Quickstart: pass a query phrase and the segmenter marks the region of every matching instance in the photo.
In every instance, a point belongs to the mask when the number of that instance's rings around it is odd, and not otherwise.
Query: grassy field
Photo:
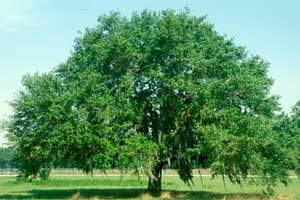
[[[300,199],[300,179],[292,179],[288,187],[281,185],[277,186],[275,190],[275,196],[269,197],[262,193],[263,188],[255,185],[246,184],[242,187],[231,184],[227,181],[225,189],[221,178],[216,178],[212,180],[210,177],[203,177],[203,186],[199,177],[194,177],[195,185],[190,187],[182,183],[177,176],[165,176],[163,179],[163,192],[158,196],[151,196],[145,192],[147,181],[146,177],[139,178],[132,176],[117,177],[117,176],[108,177],[104,176],[96,176],[92,177],[80,175],[53,175],[49,180],[45,181],[37,180],[30,183],[27,182],[17,181],[15,177],[0,177],[0,199],[96,199],[182,199],[232,199],[278,199],[283,200]]]

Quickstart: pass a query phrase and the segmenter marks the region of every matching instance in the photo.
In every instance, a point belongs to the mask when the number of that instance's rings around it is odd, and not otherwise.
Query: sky
[[[298,89],[300,85],[300,14],[299,10],[300,1],[294,0],[253,0],[249,1],[231,0],[153,0],[77,0],[0,0],[0,120],[4,120],[12,111],[8,104],[21,87],[21,79],[24,74],[49,71],[67,59],[70,54],[75,39],[78,35],[78,31],[84,31],[84,27],[92,27],[96,25],[98,16],[113,10],[117,10],[127,17],[134,11],[151,10],[160,10],[169,8],[181,11],[187,5],[190,9],[192,14],[199,16],[207,15],[208,21],[214,25],[216,30],[221,34],[225,34],[234,40],[237,45],[245,46],[250,55],[259,55],[270,63],[269,74],[275,81],[271,93],[281,96],[280,101],[284,112],[290,112],[291,108],[300,98],[300,93]],[[0,145],[7,142],[2,131],[0,133]]]

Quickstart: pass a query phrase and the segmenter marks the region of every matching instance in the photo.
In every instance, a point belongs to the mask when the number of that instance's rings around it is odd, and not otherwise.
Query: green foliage
[[[11,147],[0,147],[0,169],[15,168],[16,168],[16,162],[14,158],[15,158],[15,152],[13,148]]]
[[[155,165],[157,161],[155,158],[155,153],[157,150],[157,145],[154,143],[150,141],[152,140],[142,135],[135,135],[130,137],[129,137],[124,140],[124,144],[120,147],[118,152],[119,156],[118,155],[119,163],[119,169],[134,169],[136,174],[142,173],[151,176],[151,172],[153,165]]]
[[[24,76],[22,84],[23,84],[24,90],[20,91],[18,95],[11,104],[15,111],[8,126],[8,129],[16,141],[16,159],[24,177],[30,176],[35,177],[45,169],[50,169],[50,164],[55,156],[55,148],[54,148],[58,141],[53,131],[58,122],[55,117],[59,111],[58,109],[54,109],[59,103],[59,81],[54,75],[49,74],[40,75],[36,74],[32,76],[28,75]]]
[[[241,183],[241,179],[251,173],[263,176],[266,184],[273,184],[278,180],[286,182],[285,154],[277,145],[272,127],[272,120],[278,107],[277,97],[270,95],[271,80],[268,76],[268,63],[258,56],[248,56],[244,48],[235,45],[232,40],[218,34],[204,17],[191,16],[188,10],[177,13],[171,10],[152,12],[133,13],[130,18],[124,18],[117,11],[99,17],[97,26],[86,30],[76,41],[72,55],[67,61],[59,66],[52,73],[24,77],[23,88],[12,104],[15,112],[10,121],[9,132],[16,137],[16,145],[20,153],[21,171],[25,171],[25,176],[42,174],[41,170],[50,169],[54,162],[72,162],[85,171],[90,173],[94,169],[105,169],[116,167],[123,169],[131,168],[144,170],[150,177],[149,186],[155,185],[154,190],[160,190],[161,168],[169,162],[174,163],[182,180],[188,184],[192,182],[192,168],[194,160],[199,160],[200,166],[211,167],[215,175],[228,175],[231,181]]]
[[[288,164],[289,169],[294,170],[300,175],[300,154],[299,156],[300,148],[300,111],[300,100],[292,109],[291,115],[289,116],[283,113],[277,116],[276,122],[274,126],[274,130],[276,131],[277,142],[281,145],[281,148],[285,149],[285,154],[287,157],[289,161],[289,166]]]

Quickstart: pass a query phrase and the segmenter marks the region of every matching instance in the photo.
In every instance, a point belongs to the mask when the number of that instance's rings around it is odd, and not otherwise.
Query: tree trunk
[[[153,167],[152,172],[153,178],[149,177],[148,187],[147,191],[151,193],[159,193],[161,192],[161,188],[162,172],[162,167],[161,163],[159,163]]]

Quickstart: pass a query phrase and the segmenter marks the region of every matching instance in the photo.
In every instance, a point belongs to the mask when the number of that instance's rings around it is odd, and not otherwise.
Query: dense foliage
[[[300,149],[300,100],[292,109],[291,115],[289,117],[287,114],[283,113],[277,116],[277,118],[276,122],[274,126],[274,129],[277,133],[277,142],[286,150],[285,154],[288,158],[289,162],[289,166],[288,164],[289,169],[294,170],[296,171],[299,176],[300,174],[300,153],[299,155]]]
[[[13,148],[9,147],[0,147],[0,169],[16,168],[18,166],[16,166],[17,164],[14,158],[15,154],[15,152]]]
[[[279,181],[286,183],[287,178],[286,165],[289,161],[285,155],[284,148],[278,144],[273,125],[274,112],[278,109],[277,98],[270,95],[272,80],[268,76],[268,63],[258,56],[249,56],[243,47],[236,46],[232,40],[218,34],[205,18],[192,16],[186,11],[176,13],[171,10],[152,12],[133,13],[130,18],[126,18],[115,12],[99,17],[97,26],[86,30],[84,34],[76,39],[74,49],[70,58],[51,72],[44,74],[26,75],[23,80],[23,88],[12,103],[14,111],[9,124],[9,131],[15,138],[21,164],[20,170],[26,177],[39,175],[46,178],[54,162],[67,162],[74,163],[86,172],[90,172],[94,169],[118,168],[123,170],[130,169],[147,174],[149,178],[149,191],[161,191],[161,168],[171,162],[177,169],[181,179],[186,183],[192,183],[192,161],[197,160],[200,167],[210,167],[215,175],[228,175],[231,181],[239,183],[249,174],[262,175],[262,183],[271,185]]]

